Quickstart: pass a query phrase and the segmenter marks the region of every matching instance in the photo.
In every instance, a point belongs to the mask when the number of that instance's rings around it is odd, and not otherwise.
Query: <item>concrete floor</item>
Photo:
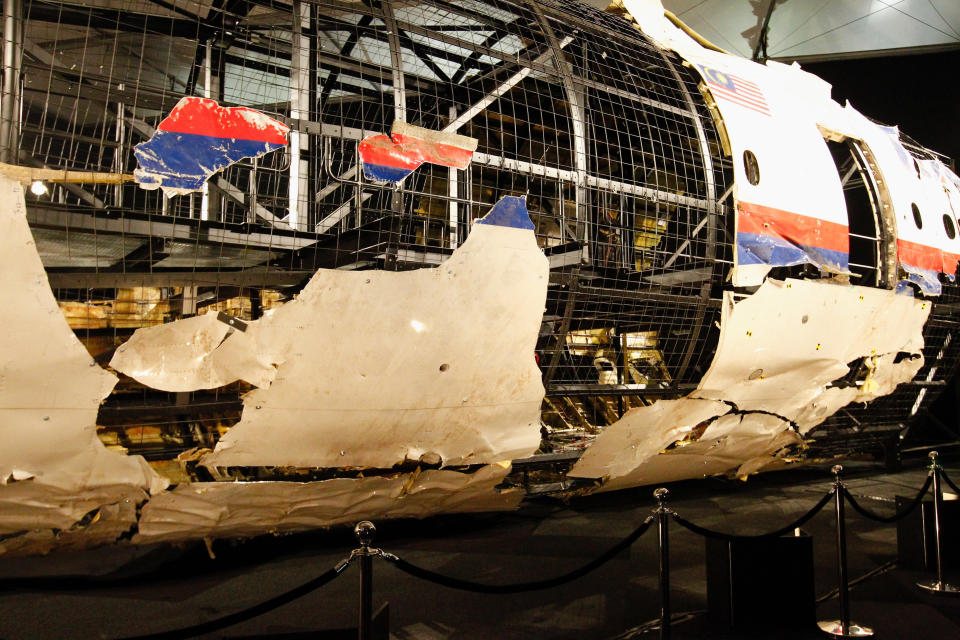
[[[242,610],[300,584],[330,568],[356,546],[348,529],[239,543],[215,542],[216,560],[210,560],[201,544],[183,549],[118,547],[38,558],[0,558],[0,639],[120,638],[184,627]],[[617,640],[658,635],[644,627],[659,614],[656,530],[652,529],[631,548],[596,571],[572,583],[547,590],[513,595],[490,595],[461,592],[415,579],[378,560],[374,566],[375,602],[390,601],[392,638],[399,640],[578,639]],[[535,580],[560,574],[589,561],[631,532],[653,509],[652,487],[574,500],[568,504],[548,499],[534,500],[517,513],[438,517],[423,521],[379,522],[376,545],[413,563],[442,573],[491,584]],[[830,487],[830,473],[823,467],[755,476],[747,482],[714,479],[670,484],[672,506],[681,516],[705,527],[742,534],[759,533],[783,526],[810,508]],[[960,638],[960,600],[926,595],[912,585],[927,574],[895,569],[859,584],[851,593],[852,619],[874,627],[879,638]],[[348,627],[357,624],[359,569],[353,566],[331,584],[279,609],[205,637],[214,638],[272,637]],[[670,528],[672,605],[675,615],[707,609],[704,539],[674,525]],[[848,464],[847,485],[863,506],[891,515],[894,495],[915,495],[927,473],[921,466],[895,474],[882,473],[876,466]],[[896,559],[896,526],[870,522],[848,509],[849,574],[853,579]],[[803,528],[813,536],[815,591],[818,596],[836,587],[833,513],[829,506]],[[673,626],[673,638],[738,637],[822,638],[814,626],[748,632],[717,630],[703,614],[687,616]],[[817,607],[817,619],[836,618],[839,606],[834,598]],[[950,475],[960,480],[960,469]]]

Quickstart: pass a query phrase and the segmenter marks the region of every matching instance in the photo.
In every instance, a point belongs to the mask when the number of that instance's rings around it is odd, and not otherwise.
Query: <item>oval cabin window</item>
[[[953,240],[956,236],[956,231],[955,224],[952,218],[949,214],[943,214],[943,222],[946,233],[949,239]]]
[[[923,228],[923,221],[918,207],[914,202],[911,206],[912,209],[913,219],[918,230]]]
[[[744,166],[747,178],[751,185],[757,185],[760,179],[758,162],[754,153],[750,150],[746,150],[743,155]]]

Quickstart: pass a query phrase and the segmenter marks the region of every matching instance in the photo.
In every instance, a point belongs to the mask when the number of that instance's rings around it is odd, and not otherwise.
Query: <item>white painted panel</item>
[[[20,184],[0,176],[0,227],[4,229],[3,250],[0,254],[0,290],[4,299],[3,330],[0,334],[0,501],[5,492],[14,490],[9,480],[33,476],[26,482],[77,492],[109,485],[124,485],[134,488],[158,490],[166,485],[138,455],[129,457],[106,449],[96,436],[96,419],[99,405],[116,384],[116,377],[98,366],[67,324],[53,296],[27,223],[23,192]],[[76,511],[75,505],[65,504],[61,507],[72,514]],[[0,515],[0,531],[4,530],[4,515]]]
[[[614,424],[607,427],[586,451],[574,468],[572,474],[579,477],[604,478],[614,478],[625,476],[644,465],[669,445],[686,437],[700,424],[729,412],[731,407],[723,402],[707,400],[680,399],[676,400],[660,400],[649,406],[633,408]]]
[[[681,400],[660,400],[647,407],[632,410],[602,432],[571,471],[573,477],[606,478],[602,490],[723,473],[744,475],[787,462],[779,457],[788,445],[799,444],[800,436],[850,402],[865,402],[892,392],[898,384],[911,380],[922,365],[922,328],[930,312],[930,303],[889,291],[811,280],[766,281],[755,294],[734,304],[732,294],[726,294],[721,318],[721,334],[713,363],[693,394]],[[828,387],[831,383],[849,374],[850,364],[865,356],[869,372],[861,387]]]
[[[215,451],[201,462],[208,466],[387,467],[429,453],[439,455],[445,465],[487,463],[530,456],[540,444],[539,420],[543,389],[534,353],[546,296],[548,265],[531,229],[477,223],[466,242],[439,268],[407,272],[319,270],[297,298],[222,340],[226,326],[212,318],[196,318],[139,330],[112,362],[116,369],[156,388],[178,391],[219,386],[240,378],[260,387],[245,397],[242,419],[219,442]]]
[[[860,357],[900,353],[920,354],[923,343],[921,330],[930,312],[930,304],[886,290],[841,285],[809,280],[768,280],[755,294],[733,305],[729,293],[725,299],[717,355],[694,395],[732,402],[742,410],[761,410],[773,412],[791,421],[821,394],[825,385],[845,375],[849,370],[847,365]]]

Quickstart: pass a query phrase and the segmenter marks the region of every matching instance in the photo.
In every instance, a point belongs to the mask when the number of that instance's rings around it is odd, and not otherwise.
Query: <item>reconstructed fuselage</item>
[[[421,0],[367,4],[334,2],[242,2],[225,11],[199,1],[176,11],[148,3],[124,8],[14,2],[15,56],[3,64],[23,90],[3,92],[2,161],[21,166],[0,180],[5,236],[0,258],[6,313],[0,388],[0,552],[130,540],[137,543],[295,531],[362,519],[515,508],[528,492],[600,491],[713,474],[745,475],[812,458],[891,446],[956,366],[957,347],[952,340],[960,181],[935,154],[830,98],[830,86],[795,66],[753,63],[715,50],[666,19],[658,2],[627,2],[625,16],[553,0]],[[96,172],[67,183],[31,167]],[[211,124],[218,117],[248,127],[240,138]],[[43,176],[48,190],[24,191],[18,180]]]

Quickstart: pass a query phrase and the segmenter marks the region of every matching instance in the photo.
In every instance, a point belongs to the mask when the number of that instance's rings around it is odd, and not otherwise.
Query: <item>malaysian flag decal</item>
[[[716,99],[725,102],[735,104],[762,114],[770,117],[771,112],[763,94],[758,85],[735,75],[717,70],[703,65],[697,65]]]

